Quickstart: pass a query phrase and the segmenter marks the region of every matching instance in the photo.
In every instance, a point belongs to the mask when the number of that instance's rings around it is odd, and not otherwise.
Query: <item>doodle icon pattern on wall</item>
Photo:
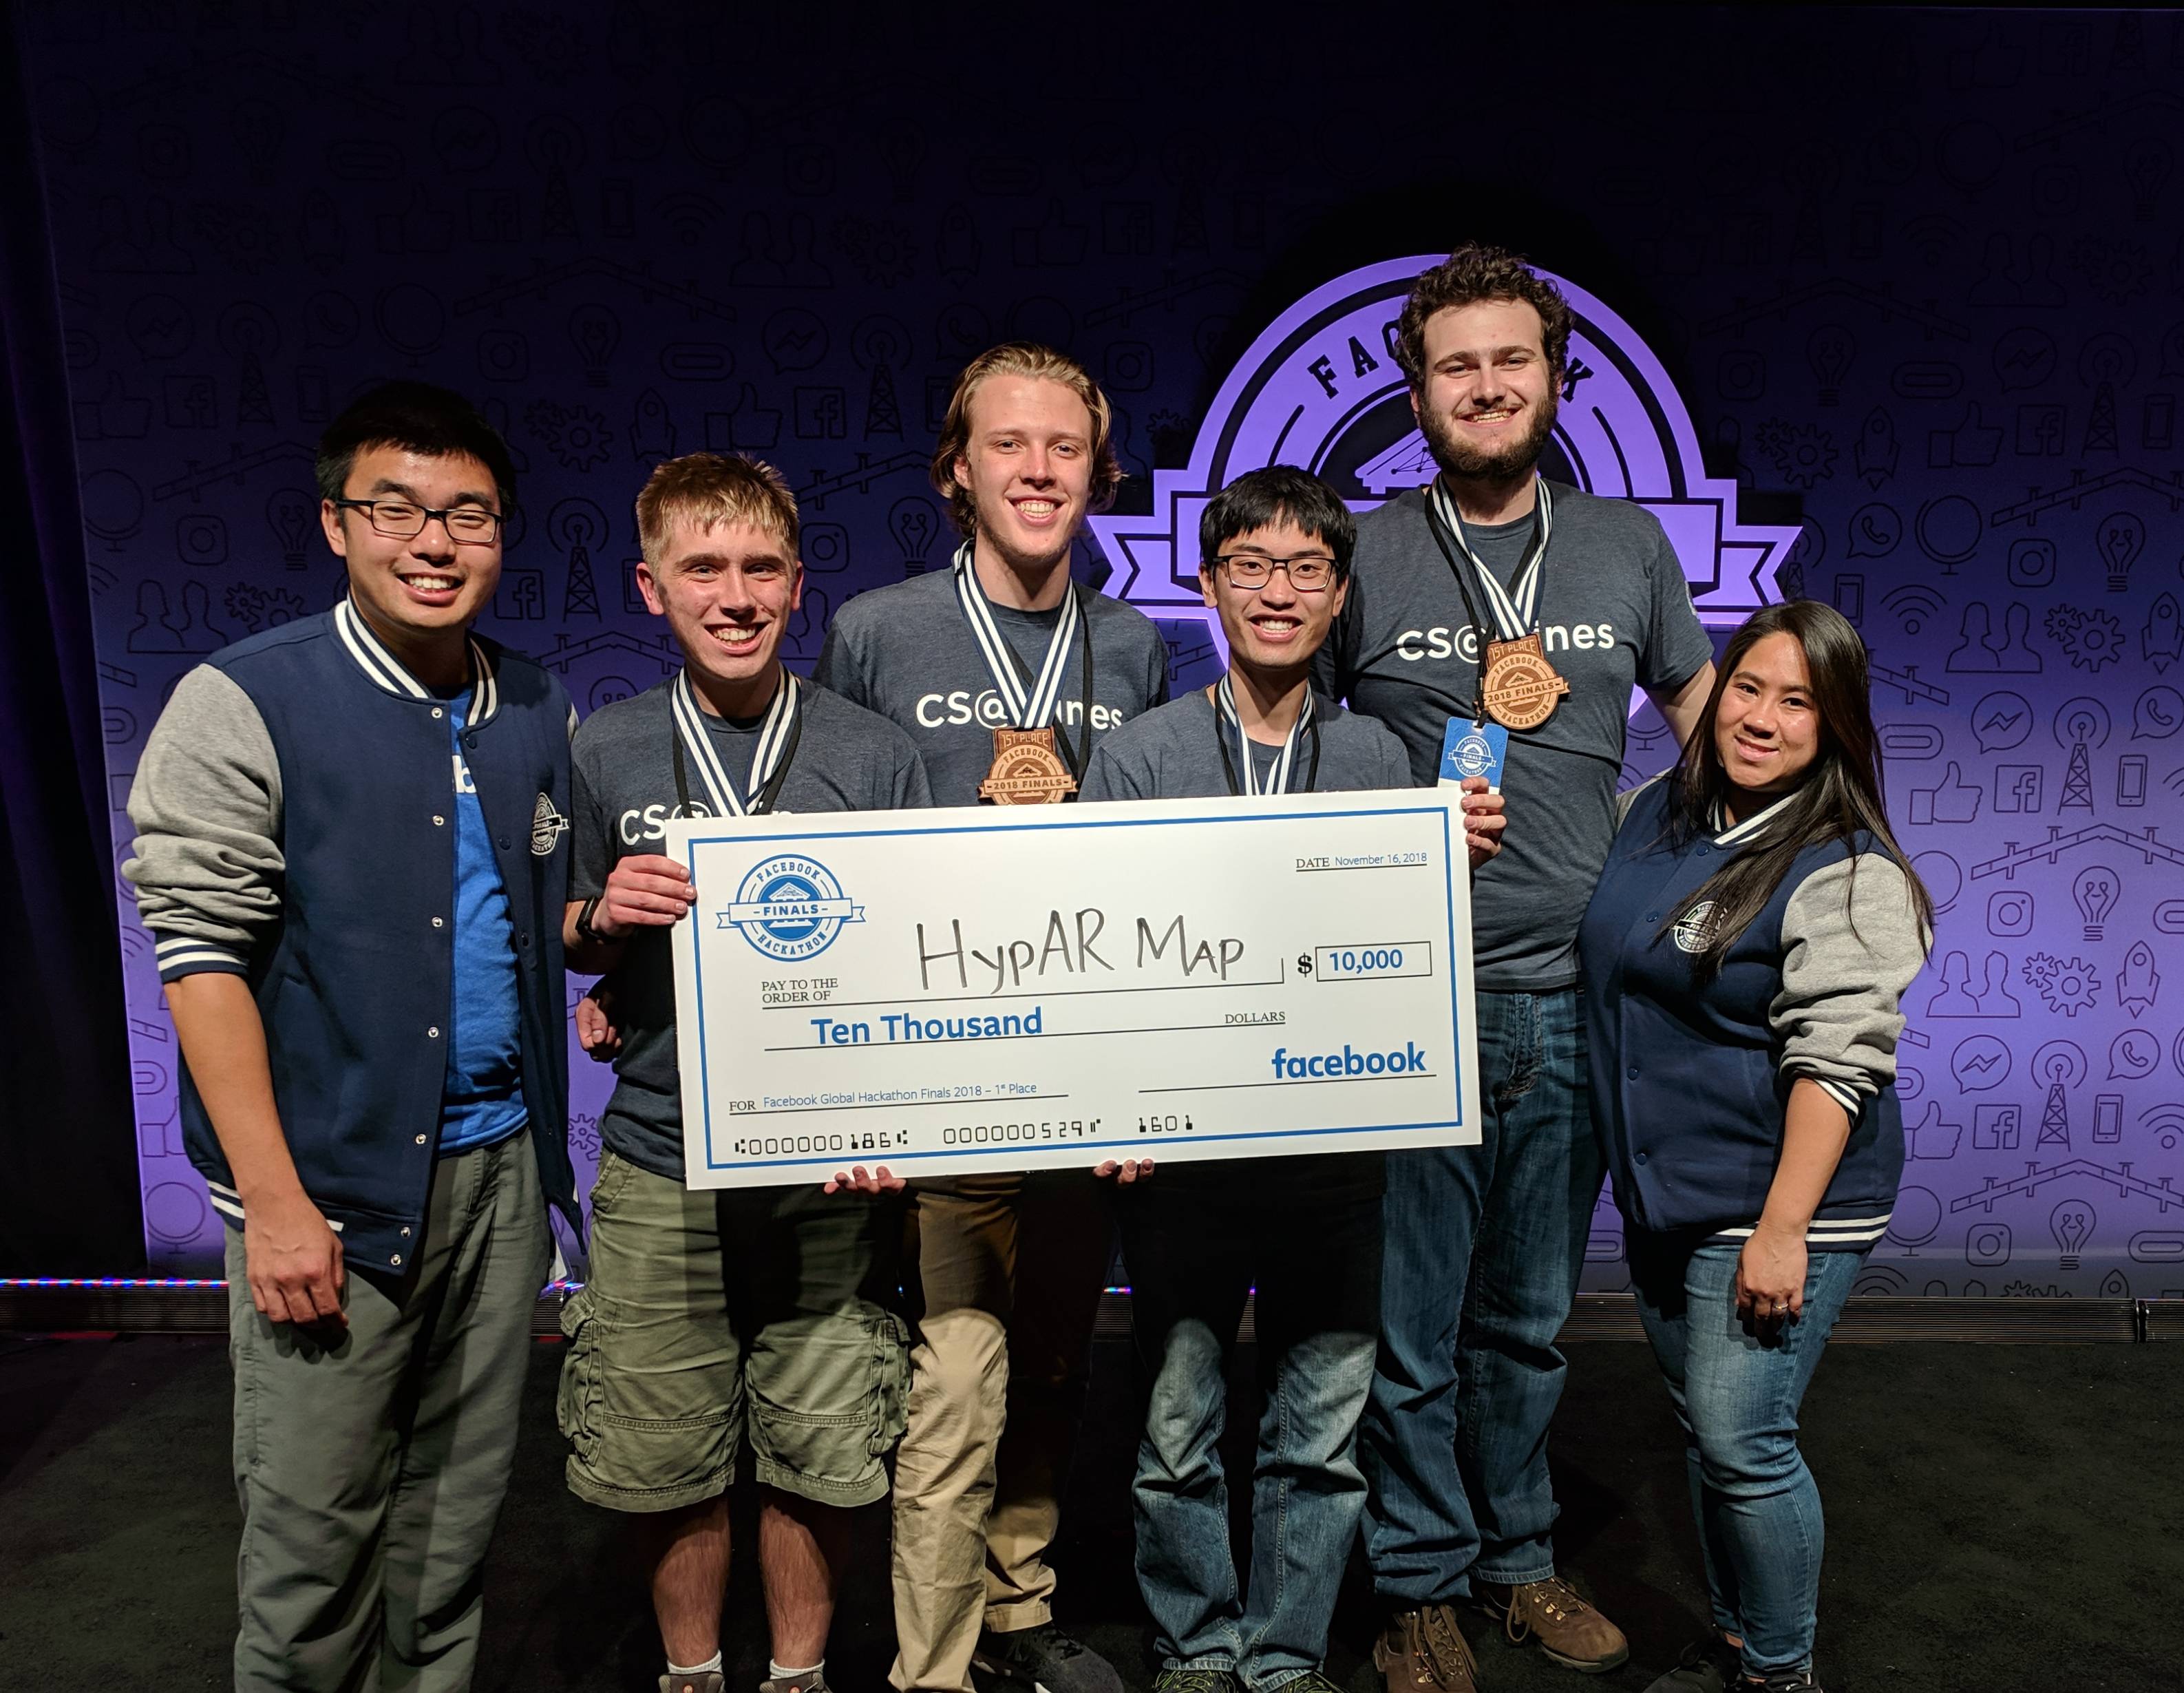
[[[1174,46],[1048,150],[999,154],[959,104],[930,98],[961,73],[939,42],[843,60],[819,103],[751,83],[751,43],[725,25],[552,3],[510,12],[454,6],[382,31],[355,8],[41,8],[30,25],[74,396],[118,863],[136,753],[174,682],[223,643],[326,607],[340,584],[315,528],[310,444],[335,410],[371,380],[419,375],[478,394],[516,453],[524,489],[488,632],[554,666],[583,712],[659,683],[674,658],[633,591],[632,495],[658,459],[702,446],[769,457],[799,490],[810,579],[788,650],[806,665],[848,595],[946,563],[953,541],[923,470],[954,372],[1004,336],[1050,339],[1086,359],[1114,400],[1126,497],[1084,562],[1114,589],[1179,573],[1145,549],[1189,533],[1201,439],[1240,416],[1223,386],[1286,310],[1352,273],[1425,249],[1416,214],[1382,237],[1382,185],[1423,181],[1450,213],[1424,244],[1472,235],[1477,157],[1428,111],[1391,111],[1383,86],[1268,85],[1311,103],[1314,143],[1270,152],[1199,117],[1147,126],[1145,112],[1202,113],[1201,58]],[[1810,593],[1843,609],[1871,647],[1893,815],[1942,908],[1934,962],[1909,996],[1900,1084],[1911,1134],[1904,1200],[1864,1285],[1915,1293],[2184,1293],[2184,1006],[2167,953],[2184,929],[2184,265],[2173,88],[2184,70],[2184,23],[2143,14],[1793,13],[1730,14],[1727,46],[1776,65],[1782,103],[1840,112],[1826,134],[1757,133],[1741,115],[1687,109],[1665,126],[1646,91],[1685,70],[1686,44],[1630,36],[1608,64],[1559,70],[1554,119],[1525,137],[1526,243],[1653,360],[1723,527],[1677,549],[1752,591]],[[176,1131],[176,1057],[142,932],[124,924],[148,1243],[163,1269],[214,1262],[219,1228]],[[1369,406],[1323,429],[1362,503],[1419,474],[1384,343],[1346,334],[1300,361]],[[1207,629],[1178,593],[1156,605],[1179,685],[1217,662]],[[576,1056],[579,1156],[592,1155],[608,1076]],[[1603,1206],[1588,1260],[1592,1286],[1621,1285],[1618,1225]],[[1626,776],[1667,761],[1665,726],[1639,712]],[[1573,415],[1618,375],[1591,343]],[[1607,437],[1574,456],[1605,487]]]

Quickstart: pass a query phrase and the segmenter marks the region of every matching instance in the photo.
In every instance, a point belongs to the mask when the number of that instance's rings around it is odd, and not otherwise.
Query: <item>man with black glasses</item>
[[[239,1690],[468,1689],[482,1620],[482,1565],[510,1472],[535,1301],[550,1269],[549,1201],[576,1222],[567,1154],[562,920],[568,870],[569,700],[553,676],[469,631],[496,588],[515,476],[502,439],[468,403],[443,389],[404,382],[365,394],[326,431],[316,461],[325,535],[348,572],[341,604],[227,647],[182,678],[147,745],[130,798],[136,852],[125,866],[155,950],[185,1062],[181,1106],[187,1149],[226,1224],[235,1474],[242,1512],[234,1685]]]
[[[1379,1315],[1382,1154],[1351,1152],[1267,1158],[1101,1167],[1123,1179],[1120,1209],[1136,1345],[1152,1386],[1134,1489],[1137,1572],[1163,1660],[1157,1693],[1330,1692],[1321,1669],[1335,1595],[1366,1495],[1354,1454],[1357,1422],[1371,1383]],[[1211,501],[1201,517],[1200,579],[1206,604],[1217,609],[1231,662],[1221,679],[1113,730],[1094,753],[1084,790],[1087,802],[1409,788],[1412,774],[1401,742],[1379,725],[1312,694],[1309,666],[1347,595],[1355,521],[1335,490],[1302,470],[1279,466],[1241,476]],[[1240,1583],[1228,1543],[1227,1488],[1217,1446],[1224,1428],[1227,1362],[1247,1293],[1255,1283],[1259,1382],[1265,1398],[1253,1483],[1252,1568]],[[1474,777],[1462,799],[1472,863],[1499,852],[1501,801]]]

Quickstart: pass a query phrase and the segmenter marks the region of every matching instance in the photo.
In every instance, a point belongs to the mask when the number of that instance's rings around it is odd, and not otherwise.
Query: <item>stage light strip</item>
[[[225,1279],[174,1278],[92,1277],[0,1277],[0,1289],[24,1288],[42,1288],[154,1289],[225,1289],[228,1285]]]
[[[125,1290],[162,1289],[225,1290],[229,1283],[222,1278],[60,1277],[0,1277],[0,1288],[90,1288]],[[583,1282],[562,1279],[548,1284],[541,1290],[542,1295],[559,1293],[566,1296],[582,1288]],[[1127,1285],[1106,1287],[1106,1293],[1128,1294],[1131,1290]]]

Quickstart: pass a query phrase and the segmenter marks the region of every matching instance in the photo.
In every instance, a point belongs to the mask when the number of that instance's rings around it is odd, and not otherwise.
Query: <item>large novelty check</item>
[[[1097,1163],[1110,1158],[1202,1159],[1474,1143],[1478,1138],[1468,878],[1460,820],[1444,792],[1418,791],[671,821],[664,849],[690,866],[698,903],[674,935],[688,1179],[694,1187],[808,1182],[860,1161],[909,1176]]]

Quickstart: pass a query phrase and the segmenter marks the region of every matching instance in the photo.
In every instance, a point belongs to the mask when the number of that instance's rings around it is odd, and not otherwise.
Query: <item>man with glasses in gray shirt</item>
[[[1134,1339],[1151,1389],[1134,1489],[1138,1574],[1163,1661],[1155,1693],[1244,1693],[1245,1688],[1334,1693],[1322,1670],[1336,1591],[1365,1498],[1354,1438],[1373,1374],[1380,1302],[1382,1154],[1354,1152],[1198,1161],[1102,1168],[1117,1175]],[[1347,592],[1355,522],[1336,491],[1306,471],[1279,466],[1244,474],[1209,502],[1201,519],[1200,580],[1206,604],[1217,609],[1231,662],[1222,679],[1116,729],[1094,753],[1084,793],[1087,801],[1409,789],[1411,771],[1401,742],[1381,726],[1312,693],[1309,667]],[[1265,1398],[1252,1489],[1252,1562],[1240,1582],[1229,1545],[1228,1493],[1220,1453],[1229,1355],[1246,1297],[1255,1285],[1259,1380]],[[1499,851],[1501,800],[1474,777],[1462,799],[1473,864]]]

